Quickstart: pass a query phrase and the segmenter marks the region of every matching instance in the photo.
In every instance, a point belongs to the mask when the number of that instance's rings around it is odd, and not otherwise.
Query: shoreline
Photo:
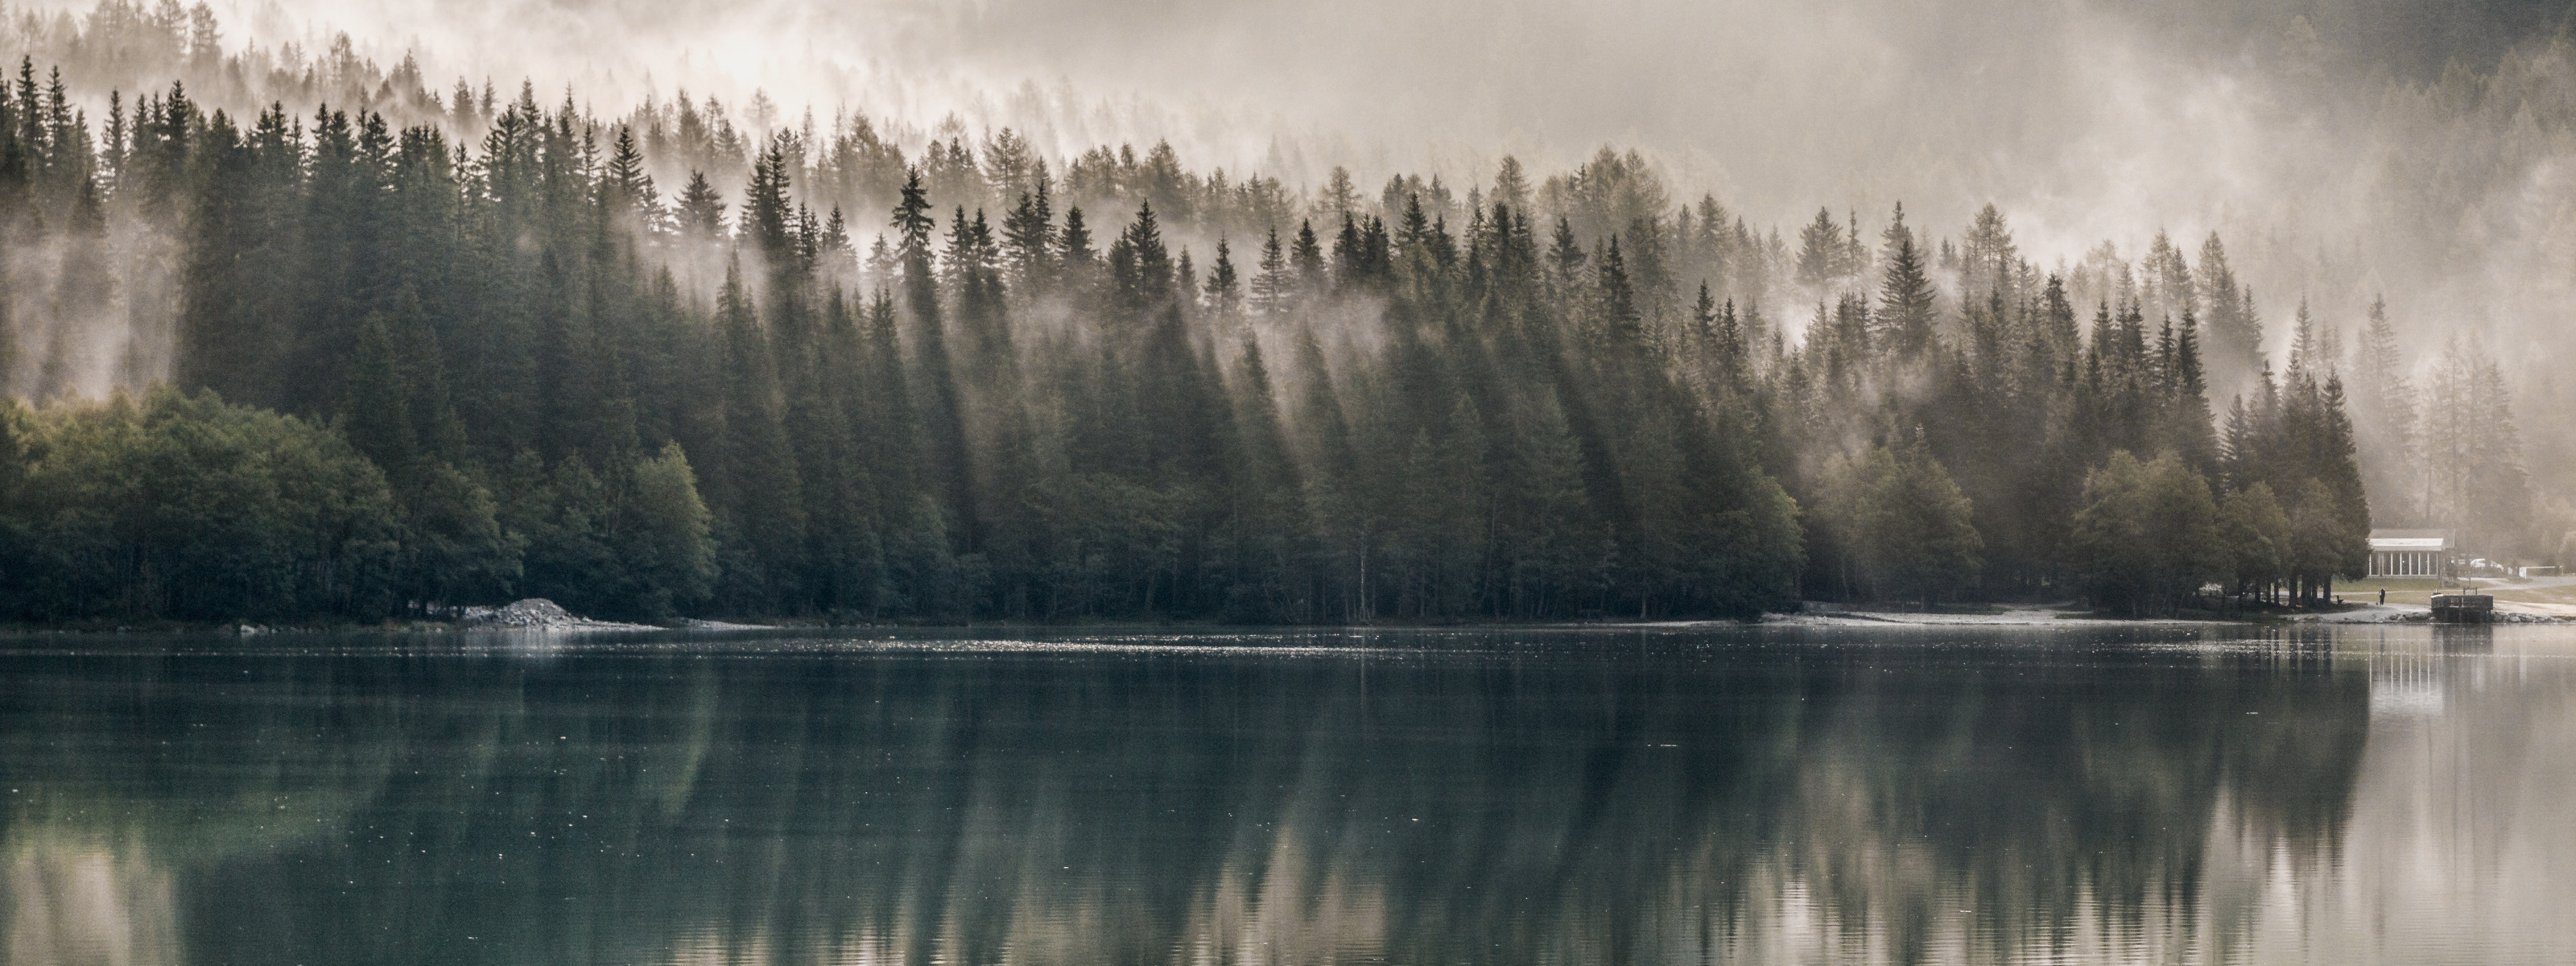
[[[759,623],[690,618],[669,626],[574,618],[550,623],[519,624],[419,619],[398,622],[301,624],[153,622],[105,625],[0,626],[0,637],[190,635],[257,636],[341,633],[426,634],[536,634],[786,632],[800,631],[1104,633],[1338,633],[1412,631],[1703,629],[1780,627],[1847,628],[1880,627],[2161,627],[2214,625],[2363,624],[2430,624],[2429,609],[2421,606],[2361,604],[2341,611],[2231,616],[2114,617],[2058,606],[2009,606],[1984,614],[1839,609],[1765,613],[1755,620],[1701,619],[1590,621],[1474,621],[1439,623],[1276,625],[1138,621],[1056,623],[1001,621],[950,623],[822,623],[790,619]],[[2499,623],[2528,624],[2576,623],[2576,615],[2499,609]]]
[[[500,605],[468,605],[441,609],[441,617],[383,621],[261,624],[244,621],[87,621],[56,625],[0,625],[0,637],[48,636],[199,635],[253,636],[317,633],[460,634],[505,633],[634,633],[772,631],[1019,632],[1056,633],[1336,633],[1386,631],[1677,629],[1739,627],[2060,627],[2430,623],[2430,608],[2422,604],[2346,602],[2331,610],[2261,610],[2154,617],[2111,616],[2080,608],[2075,602],[1952,604],[1949,610],[1921,610],[1871,603],[1801,601],[1795,610],[1766,612],[1753,619],[1695,618],[1657,620],[1479,620],[1300,625],[1256,625],[1180,620],[1075,622],[1009,621],[834,623],[807,618],[749,618],[742,622],[684,617],[661,625],[597,619],[571,613],[546,598],[527,598]],[[2531,624],[2576,623],[2576,605],[2504,599],[2497,601],[2496,623]]]

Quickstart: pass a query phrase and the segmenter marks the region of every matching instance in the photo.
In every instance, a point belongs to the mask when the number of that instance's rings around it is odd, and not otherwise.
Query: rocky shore
[[[498,607],[469,606],[461,609],[459,622],[469,628],[553,630],[563,631],[612,630],[657,630],[650,625],[595,620],[574,615],[550,600],[531,597]]]

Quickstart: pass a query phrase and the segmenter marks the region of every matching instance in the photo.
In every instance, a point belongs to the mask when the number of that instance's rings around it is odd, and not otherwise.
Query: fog
[[[2556,3],[2405,4],[2389,0],[2168,4],[1991,0],[1935,5],[1869,0],[1787,5],[1624,0],[1571,6],[1530,0],[1276,3],[1148,0],[688,4],[634,0],[449,0],[411,4],[268,0],[214,5],[230,41],[324,49],[340,30],[383,64],[415,51],[436,90],[456,76],[574,92],[606,113],[684,88],[741,106],[760,92],[779,105],[775,123],[855,107],[899,131],[928,131],[953,114],[971,132],[1012,125],[1059,159],[1100,143],[1171,141],[1191,167],[1275,174],[1295,189],[1345,164],[1365,187],[1398,172],[1438,173],[1462,187],[1491,177],[1496,158],[1511,153],[1542,174],[1572,167],[1604,143],[1644,151],[1683,198],[1709,191],[1758,223],[1795,225],[1821,204],[1877,223],[1896,201],[1944,234],[1993,201],[2043,267],[2110,239],[2133,258],[2158,228],[2189,241],[2218,230],[2235,245],[2281,250],[2246,267],[2276,319],[2303,293],[2351,326],[2370,288],[2386,287],[2399,317],[2496,323],[2524,308],[2494,291],[2543,248],[2565,244],[2529,207],[2565,200],[2563,175],[2547,166],[2479,184],[2467,207],[2425,208],[2392,156],[2441,136],[2412,117],[2392,128],[2388,102],[2453,65],[2477,73],[2555,33],[2567,5]],[[2402,241],[2458,231],[2488,256],[2449,267],[2438,293],[2396,260],[2426,255]]]
[[[346,33],[356,53],[386,66],[413,55],[434,92],[460,79],[568,93],[605,118],[681,91],[721,97],[751,132],[862,110],[909,151],[935,131],[980,135],[1008,125],[1056,162],[1098,144],[1171,142],[1189,168],[1278,176],[1296,193],[1346,165],[1364,190],[1397,173],[1439,174],[1462,195],[1513,154],[1539,176],[1571,169],[1604,145],[1642,152],[1678,201],[1712,193],[1760,230],[1794,230],[1820,206],[1856,215],[1870,238],[1900,200],[1919,230],[1952,237],[1987,202],[2004,212],[2023,253],[2046,270],[2072,264],[2105,241],[2133,261],[2160,230],[2187,251],[2216,231],[2257,294],[2276,364],[2286,357],[2293,307],[2309,301],[2320,324],[2350,334],[2382,293],[2410,359],[2420,363],[2457,335],[2505,347],[2536,469],[2545,476],[2576,463],[2563,428],[2537,420],[2576,398],[2554,370],[2572,346],[2566,306],[2575,302],[2576,70],[2557,47],[2570,7],[2562,3],[2268,0],[2167,5],[2121,0],[1985,0],[1935,5],[1876,0],[1791,4],[1617,0],[1572,6],[1532,0],[1264,3],[1235,0],[900,0],[689,4],[651,0],[262,0],[211,3],[228,49],[246,44],[309,59]],[[35,6],[84,15],[87,0]]]
[[[1642,149],[1667,166],[1675,187],[1712,190],[1763,221],[1799,219],[1819,203],[1879,215],[1903,197],[1931,224],[1955,224],[1988,199],[2017,214],[2027,240],[2074,252],[2104,238],[2269,217],[2296,203],[2264,190],[2316,179],[2310,160],[2338,138],[2283,72],[2352,70],[2381,62],[2295,41],[2287,18],[2234,13],[2243,30],[2157,30],[2124,10],[2086,3],[1977,2],[1940,7],[1870,0],[1795,5],[1617,0],[1578,7],[1530,2],[1306,3],[1025,2],[694,5],[632,2],[299,3],[217,6],[239,39],[320,49],[341,29],[385,63],[418,49],[433,77],[528,78],[547,93],[570,86],[610,107],[684,87],[740,104],[758,89],[795,113],[851,105],[925,129],[954,111],[972,127],[1015,125],[1065,155],[1104,141],[1170,139],[1193,165],[1267,171],[1307,185],[1344,163],[1366,184],[1395,171],[1441,171],[1455,184],[1483,175],[1507,152],[1542,172],[1572,166],[1604,142]],[[2492,58],[2502,26],[2458,47]]]

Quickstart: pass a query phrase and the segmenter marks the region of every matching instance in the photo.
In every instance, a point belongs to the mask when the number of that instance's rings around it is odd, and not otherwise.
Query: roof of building
[[[2370,532],[2368,542],[2372,551],[2439,551],[2450,549],[2450,531],[2435,529],[2375,529]]]

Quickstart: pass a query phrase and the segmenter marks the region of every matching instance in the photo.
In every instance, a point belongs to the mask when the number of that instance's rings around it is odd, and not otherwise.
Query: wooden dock
[[[2494,615],[2494,598],[2490,595],[2473,593],[2433,594],[2430,602],[2433,619],[2438,623],[2467,624],[2492,623]]]

